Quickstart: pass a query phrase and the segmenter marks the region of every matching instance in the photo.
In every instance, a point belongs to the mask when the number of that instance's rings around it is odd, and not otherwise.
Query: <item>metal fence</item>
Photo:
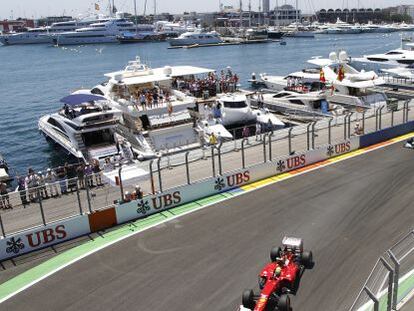
[[[354,303],[349,311],[360,311],[399,310],[404,299],[413,292],[414,288],[414,231],[412,231],[382,255],[377,261],[368,278]]]
[[[409,101],[400,102],[393,110],[386,107],[377,107],[361,112],[351,112],[346,115],[312,122],[307,124],[284,129],[273,132],[266,132],[246,138],[223,141],[216,145],[192,150],[185,153],[161,156],[157,159],[136,164],[143,170],[149,172],[149,177],[141,181],[140,185],[145,194],[151,194],[165,191],[171,188],[187,184],[257,164],[274,160],[275,158],[317,148],[322,145],[335,144],[356,135],[371,133],[387,127],[405,123],[414,118],[414,113],[410,113]],[[81,213],[89,212],[113,205],[114,201],[122,199],[121,189],[107,184],[102,178],[102,185],[85,186],[78,180],[65,180],[65,186],[73,185],[67,193],[62,194],[62,181],[49,185],[19,192],[12,192],[7,195],[12,209],[0,210],[0,232],[3,236],[36,226],[45,224]],[[50,192],[59,193],[58,197],[50,198]],[[37,197],[33,200],[29,200],[30,191]],[[7,197],[3,196],[0,201],[7,203]],[[24,205],[24,195],[30,202]],[[123,191],[132,191],[125,185]]]

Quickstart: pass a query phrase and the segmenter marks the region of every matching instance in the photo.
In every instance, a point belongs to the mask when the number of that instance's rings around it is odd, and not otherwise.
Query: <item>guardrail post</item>
[[[213,177],[216,177],[215,160],[215,156],[214,149],[216,147],[212,146],[211,147],[211,153],[212,165],[212,169]]]
[[[328,122],[328,144],[331,145],[331,126],[333,119],[334,118],[330,118]]]
[[[77,179],[76,186],[76,193],[79,207],[80,215],[83,215],[83,211],[82,208],[80,195],[79,188],[79,179]]]
[[[365,110],[362,114],[362,133],[365,134]]]
[[[244,138],[241,143],[241,147],[242,163],[242,168],[245,169],[245,152],[244,145],[247,140]]]
[[[273,130],[268,134],[269,152],[269,160],[271,163],[272,159],[272,141],[271,137],[272,138],[274,134]]]
[[[237,144],[236,134],[236,130],[231,131],[233,132],[234,147],[234,151],[238,151]]]
[[[222,141],[221,141],[217,148],[218,152],[218,156],[219,172],[220,177],[222,174],[222,166],[221,153]]]
[[[293,154],[292,153],[292,133],[293,127],[290,127],[288,131],[288,141],[289,151],[289,155]]]
[[[379,110],[379,128],[381,131],[382,127],[382,111],[385,106],[382,106]]]
[[[159,187],[159,191],[162,193],[163,192],[162,181],[161,169],[160,164],[162,157],[163,156],[160,156],[157,161],[157,165],[158,177]]]
[[[408,122],[409,112],[410,108],[409,110],[409,102],[411,101],[407,100],[406,103],[406,115],[405,122]]]
[[[4,226],[1,215],[0,213],[0,227],[2,234],[3,237],[6,237]]]
[[[384,266],[389,272],[388,284],[388,288],[387,307],[387,311],[391,311],[392,303],[393,289],[394,275],[394,271],[393,269],[387,261],[382,257],[380,257],[380,260]]]
[[[265,164],[267,162],[266,149],[266,139],[268,136],[268,134],[265,134],[263,137],[263,158],[265,160],[263,160]]]
[[[120,187],[121,197],[123,201],[124,195],[124,191],[122,179],[122,164],[121,164],[118,170],[119,185]]]
[[[391,250],[389,250],[388,253],[390,257],[394,264],[394,272],[393,289],[392,304],[392,308],[393,310],[397,310],[398,289],[399,285],[399,277],[400,263],[395,256]]]
[[[394,125],[394,109],[391,109],[391,127],[395,126]]]
[[[187,179],[187,183],[189,186],[191,182],[190,181],[190,177],[189,164],[189,160],[188,158],[190,153],[188,150],[185,154],[185,158],[186,172]]]
[[[406,106],[407,102],[405,101],[403,104],[403,124],[406,123]]]
[[[39,202],[39,203],[41,214],[43,225],[45,226],[47,225],[46,222],[44,211],[43,207],[41,194],[39,188],[37,190],[37,194]]]
[[[152,194],[155,194],[155,186],[154,181],[153,168],[153,164],[154,160],[150,160],[149,164],[150,178],[151,188]]]
[[[348,114],[346,114],[343,119],[344,125],[344,140],[346,140],[347,136],[347,120]]]
[[[312,122],[312,149],[315,149],[315,127],[317,123],[316,121],[314,122]]]
[[[90,193],[89,184],[87,180],[85,180],[85,187],[87,198],[88,208],[90,213],[92,213],[92,208],[91,204]],[[123,202],[123,196],[122,194],[121,199]]]
[[[352,137],[351,136],[351,120],[353,113],[352,111],[349,115],[347,121],[348,119],[348,138]]]
[[[374,311],[379,311],[379,301],[369,288],[365,286],[364,289],[369,297],[374,303]]]
[[[375,131],[378,131],[378,120],[379,108],[375,109],[375,116],[376,120]]]
[[[310,148],[310,128],[312,125],[312,123],[308,123],[307,126],[307,149],[309,152]]]

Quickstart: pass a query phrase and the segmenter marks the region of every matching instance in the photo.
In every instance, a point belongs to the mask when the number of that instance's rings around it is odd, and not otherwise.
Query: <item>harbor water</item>
[[[137,56],[141,56],[142,61],[153,67],[160,67],[168,65],[186,65],[201,66],[219,70],[231,66],[234,72],[238,74],[243,87],[248,87],[247,81],[253,73],[286,74],[306,67],[306,61],[313,56],[327,57],[330,52],[345,49],[353,58],[368,53],[380,53],[398,47],[401,39],[398,33],[390,34],[319,35],[314,39],[287,39],[287,45],[283,46],[278,43],[169,50],[166,42],[123,45],[116,44],[64,47],[55,47],[44,45],[0,46],[0,153],[4,155],[10,166],[17,173],[24,174],[29,166],[37,170],[41,170],[51,166],[61,165],[67,157],[63,152],[49,144],[39,132],[37,126],[38,119],[43,115],[57,111],[62,106],[59,99],[80,88],[90,88],[106,80],[104,73],[119,70],[125,67],[126,63]]]

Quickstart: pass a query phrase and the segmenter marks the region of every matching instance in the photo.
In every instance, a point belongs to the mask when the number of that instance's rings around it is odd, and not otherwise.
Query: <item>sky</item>
[[[0,19],[23,17],[30,18],[38,18],[44,16],[61,15],[65,14],[75,16],[82,14],[86,14],[94,11],[94,3],[100,4],[102,14],[107,12],[108,0],[4,0],[0,0]],[[299,6],[304,12],[309,13],[322,8],[352,8],[361,7],[379,8],[402,4],[410,4],[414,5],[414,0],[299,0]],[[220,0],[146,0],[148,1],[147,12],[154,12],[154,2],[157,2],[157,12],[181,13],[185,11],[210,12],[218,10]],[[133,12],[134,0],[115,0],[115,5],[119,11],[128,12]],[[224,5],[228,5],[239,6],[239,0],[221,0]],[[137,0],[138,13],[142,14],[145,0]],[[252,8],[257,10],[259,5],[259,0],[251,0]],[[294,4],[295,0],[278,0],[279,4]],[[249,0],[243,0],[243,5],[246,10]],[[271,7],[276,6],[276,0],[271,0]]]

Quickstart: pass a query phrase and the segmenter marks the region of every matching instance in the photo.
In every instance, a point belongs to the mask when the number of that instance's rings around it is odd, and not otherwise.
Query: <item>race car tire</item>
[[[242,306],[248,309],[253,310],[255,307],[254,293],[252,289],[248,290],[245,290],[242,295]]]
[[[280,256],[281,252],[281,248],[279,247],[273,247],[271,250],[270,254],[270,258],[272,262],[275,262]]]
[[[291,311],[290,297],[287,295],[281,295],[278,302],[278,311]]]
[[[313,264],[313,255],[311,251],[304,251],[301,256],[301,264],[307,269],[308,269],[312,268]]]

